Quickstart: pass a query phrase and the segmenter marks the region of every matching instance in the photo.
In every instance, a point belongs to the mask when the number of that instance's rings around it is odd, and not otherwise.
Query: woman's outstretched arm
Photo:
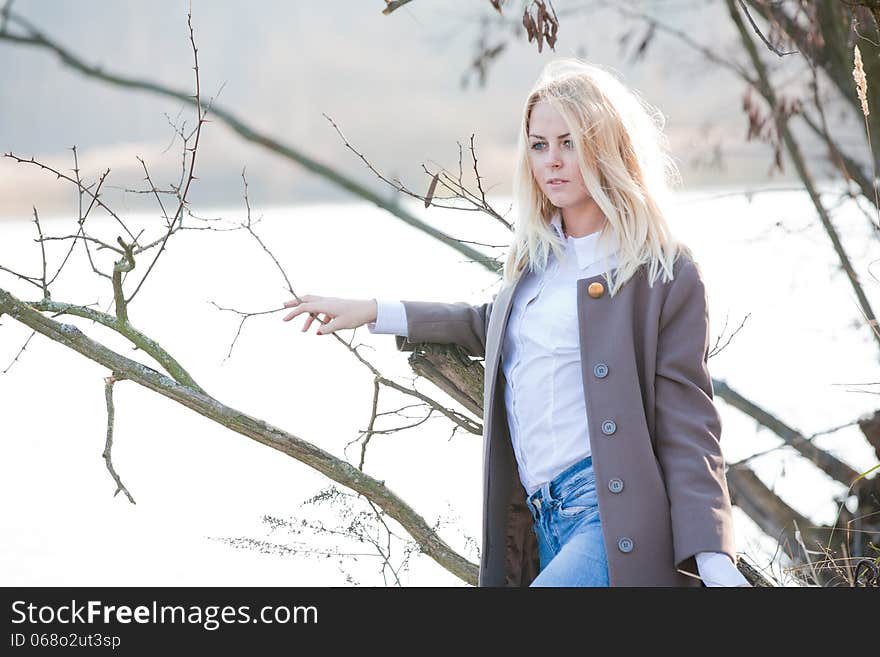
[[[485,357],[485,343],[489,317],[494,300],[480,305],[471,305],[464,302],[447,303],[416,301],[398,301],[346,299],[313,295],[306,295],[286,302],[283,306],[295,309],[282,319],[287,322],[302,313],[310,313],[302,329],[306,333],[317,315],[321,325],[316,333],[322,335],[344,329],[356,328],[366,324],[371,333],[391,333],[396,335],[398,350],[411,351],[418,343],[458,344],[470,355],[477,357]]]
[[[397,346],[400,351],[410,351],[419,343],[455,344],[461,346],[469,355],[481,358],[485,357],[485,342],[491,308],[494,301],[494,296],[492,301],[479,305],[471,305],[464,302],[446,303],[437,302],[407,301],[398,302],[404,307],[403,314],[406,324],[406,332],[397,334]]]

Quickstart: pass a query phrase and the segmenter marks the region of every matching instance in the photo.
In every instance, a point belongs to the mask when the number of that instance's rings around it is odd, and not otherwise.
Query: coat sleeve
[[[736,564],[732,512],[725,472],[725,463],[720,446],[721,419],[713,400],[714,392],[708,367],[709,327],[707,295],[699,270],[695,263],[687,259],[672,281],[661,312],[658,341],[655,386],[655,441],[671,509],[675,567],[690,569],[698,552],[723,552]]]
[[[402,351],[412,351],[418,343],[456,344],[462,347],[469,355],[484,358],[486,337],[491,309],[495,296],[492,301],[479,305],[471,305],[464,302],[448,303],[413,301],[402,301],[406,311],[407,329],[407,336],[396,336],[397,348]]]

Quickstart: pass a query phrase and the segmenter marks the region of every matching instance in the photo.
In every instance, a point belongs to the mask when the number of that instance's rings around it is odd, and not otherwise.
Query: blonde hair
[[[581,172],[587,190],[607,219],[598,238],[600,253],[610,254],[612,237],[616,237],[618,265],[613,274],[606,271],[605,276],[612,296],[645,264],[651,286],[662,271],[671,281],[674,262],[681,252],[691,255],[690,250],[672,237],[663,212],[671,197],[671,187],[680,181],[679,172],[667,149],[663,115],[607,71],[575,58],[551,60],[544,68],[526,100],[518,142],[513,194],[517,215],[513,239],[507,253],[503,273],[504,283],[513,283],[528,267],[533,271],[545,271],[551,249],[557,258],[563,257],[564,243],[551,228],[549,221],[556,210],[536,183],[530,164],[528,130],[532,109],[539,101],[546,101],[563,117],[572,135]]]

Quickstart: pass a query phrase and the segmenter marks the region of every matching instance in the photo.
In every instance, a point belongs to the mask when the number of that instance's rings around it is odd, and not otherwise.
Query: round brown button
[[[605,289],[603,284],[599,282],[592,282],[588,287],[588,294],[593,298],[598,298],[602,296]]]

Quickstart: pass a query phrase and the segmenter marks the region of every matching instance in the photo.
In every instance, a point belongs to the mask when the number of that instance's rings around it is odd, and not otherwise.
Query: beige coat
[[[725,552],[735,561],[735,544],[730,500],[720,445],[721,420],[713,401],[713,389],[707,366],[709,335],[706,292],[698,266],[684,253],[675,262],[672,282],[657,281],[649,288],[644,265],[612,298],[602,274],[577,280],[577,299],[583,384],[599,506],[611,586],[700,586],[694,555],[702,551]],[[396,336],[398,349],[410,352],[417,343],[455,343],[475,357],[485,357],[483,432],[483,526],[479,586],[528,586],[539,572],[537,541],[511,444],[504,401],[504,376],[500,366],[501,346],[516,285],[505,285],[491,301],[482,305],[404,301],[409,337]]]

